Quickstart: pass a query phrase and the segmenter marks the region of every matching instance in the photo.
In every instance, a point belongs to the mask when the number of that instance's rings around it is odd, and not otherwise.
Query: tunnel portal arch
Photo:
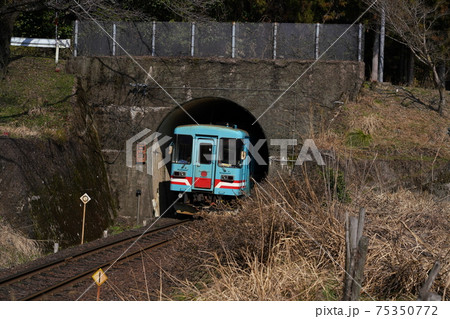
[[[237,127],[246,131],[249,133],[252,145],[256,144],[258,140],[262,139],[266,140],[266,136],[261,125],[257,122],[253,124],[256,119],[247,109],[232,101],[223,98],[213,97],[204,97],[190,100],[182,104],[182,108],[177,106],[168,114],[167,114],[158,127],[157,132],[161,133],[164,135],[173,137],[174,128],[181,125],[195,124],[194,119],[199,124],[232,125],[237,125]],[[257,182],[261,181],[268,173],[269,154],[267,142],[259,149],[259,153],[266,163],[266,165],[262,165],[256,164],[254,172],[254,177]]]

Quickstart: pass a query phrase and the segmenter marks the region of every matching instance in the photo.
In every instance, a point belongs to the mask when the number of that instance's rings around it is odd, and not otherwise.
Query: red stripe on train
[[[221,181],[220,179],[216,179],[215,182],[215,188],[228,189],[240,189],[245,188],[245,180],[229,182]]]
[[[174,185],[180,185],[191,186],[192,184],[192,177],[179,177],[171,176],[171,179],[170,183]]]

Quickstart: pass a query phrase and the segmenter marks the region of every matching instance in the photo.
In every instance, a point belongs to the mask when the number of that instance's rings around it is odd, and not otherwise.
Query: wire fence
[[[125,55],[124,49],[132,56],[187,57],[217,57],[251,59],[289,59],[312,60],[317,59],[321,53],[325,52],[334,41],[339,38],[336,44],[326,52],[322,59],[331,60],[363,61],[364,35],[363,25],[321,24],[266,23],[227,23],[211,22],[205,23],[171,22],[104,22],[100,24],[108,32],[109,36],[102,31],[97,24],[91,21],[75,21],[74,36],[74,56],[118,56]]]

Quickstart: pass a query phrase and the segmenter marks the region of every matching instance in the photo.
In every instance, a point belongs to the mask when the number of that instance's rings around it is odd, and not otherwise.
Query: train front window
[[[240,167],[241,163],[241,152],[243,149],[243,142],[241,139],[225,138],[220,138],[219,155],[219,166],[226,167]]]
[[[199,160],[200,164],[211,164],[212,154],[212,144],[207,144],[201,143],[199,149]]]
[[[191,164],[192,152],[193,137],[189,135],[176,135],[175,138],[175,147],[173,155],[173,161],[174,163],[183,164]]]

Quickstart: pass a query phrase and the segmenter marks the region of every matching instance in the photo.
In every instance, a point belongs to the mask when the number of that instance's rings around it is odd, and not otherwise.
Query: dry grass
[[[14,230],[0,218],[0,268],[7,268],[26,262],[30,261],[39,257],[42,255],[42,250],[38,242],[27,238],[17,230]]]
[[[210,275],[210,282],[207,284],[203,282],[195,285],[188,283],[184,285],[185,293],[192,296],[197,300],[314,300],[318,298],[322,299],[324,291],[335,289],[338,284],[334,275],[321,267],[320,263],[300,254],[294,247],[301,245],[296,238],[283,238],[270,252],[268,260],[262,262],[258,256],[243,253],[246,258],[243,266],[229,259],[224,265],[216,254],[207,265]]]
[[[429,195],[402,190],[392,193],[368,190],[361,194],[350,203],[339,203],[321,176],[304,170],[294,177],[273,178],[255,187],[253,196],[240,202],[239,214],[232,216],[208,216],[202,221],[187,230],[179,241],[177,259],[179,270],[184,270],[186,280],[178,282],[177,298],[200,300],[337,300],[341,298],[345,251],[344,222],[346,213],[356,213],[360,207],[367,207],[367,217],[365,233],[370,239],[362,295],[362,299],[391,300],[414,299],[427,274],[436,260],[440,260],[443,266],[433,289],[449,300],[447,291],[450,277],[450,262],[448,236],[450,228],[449,219],[450,206],[448,202],[437,202]]]
[[[373,200],[368,203],[371,214],[367,232],[371,240],[370,248],[372,252],[369,256],[367,263],[367,289],[372,294],[376,294],[383,298],[390,299],[398,299],[410,295],[416,295],[420,284],[426,279],[426,274],[432,268],[434,261],[439,260],[443,266],[434,288],[442,295],[446,294],[445,299],[450,299],[447,292],[450,278],[450,261],[448,236],[450,232],[450,202],[436,202],[433,197],[425,193],[419,194],[404,190],[400,190],[394,193],[373,194]]]
[[[374,143],[380,146],[394,146],[401,149],[421,148],[434,149],[444,146],[442,155],[449,157],[450,153],[447,130],[449,120],[448,116],[441,116],[435,112],[423,107],[405,107],[400,103],[404,98],[404,94],[402,90],[398,91],[395,87],[387,87],[383,90],[378,90],[374,91],[364,90],[358,103],[353,103],[349,105],[345,117],[349,127],[355,129],[360,129],[366,133],[371,134],[374,139]]]

